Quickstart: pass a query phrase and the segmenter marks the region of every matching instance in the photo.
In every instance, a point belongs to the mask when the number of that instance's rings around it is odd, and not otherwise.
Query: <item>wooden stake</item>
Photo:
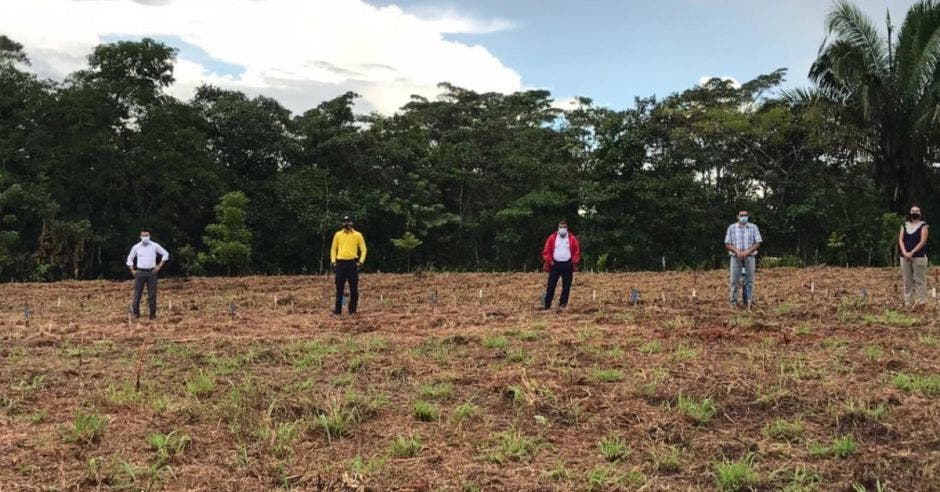
[[[274,308],[277,309],[278,303],[278,298],[276,294],[274,297]]]

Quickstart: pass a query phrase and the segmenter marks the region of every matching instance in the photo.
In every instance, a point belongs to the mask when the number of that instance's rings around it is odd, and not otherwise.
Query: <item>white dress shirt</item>
[[[556,234],[553,256],[554,261],[559,262],[563,262],[571,260],[571,252],[569,239],[566,234],[563,238],[560,234]]]
[[[151,269],[157,266],[156,255],[159,253],[162,257],[163,261],[167,261],[171,255],[161,246],[157,243],[152,241],[145,246],[141,241],[133,246],[127,258],[127,266],[133,268],[135,257],[137,260],[137,269]]]

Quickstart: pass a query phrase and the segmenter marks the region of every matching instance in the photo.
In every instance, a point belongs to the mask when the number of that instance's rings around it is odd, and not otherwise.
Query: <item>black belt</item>
[[[137,268],[138,271],[148,272],[152,272],[153,270],[153,268]]]
[[[344,262],[358,262],[358,259],[339,259],[338,258],[337,263]]]

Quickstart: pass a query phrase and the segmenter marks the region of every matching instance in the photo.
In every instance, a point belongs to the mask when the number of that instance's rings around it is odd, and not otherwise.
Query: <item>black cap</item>
[[[342,219],[342,222],[352,222],[352,217],[348,215],[344,215]]]

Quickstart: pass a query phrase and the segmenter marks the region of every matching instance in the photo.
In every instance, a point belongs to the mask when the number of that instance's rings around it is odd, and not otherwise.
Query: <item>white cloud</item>
[[[725,75],[717,77],[710,75],[706,75],[699,78],[698,83],[699,86],[703,86],[713,78],[718,78],[724,81],[730,81],[735,88],[740,88],[741,84],[738,80],[733,77]]]
[[[437,83],[446,81],[478,91],[510,92],[522,88],[521,75],[505,65],[484,47],[446,40],[445,33],[487,33],[514,28],[512,23],[499,19],[476,19],[448,10],[415,15],[396,6],[374,7],[361,0],[200,0],[196,1],[144,0],[1,0],[0,31],[23,44],[38,73],[58,79],[83,66],[90,51],[108,35],[135,38],[146,36],[175,36],[204,50],[212,59],[244,67],[244,72],[234,76],[216,73],[192,59],[179,58],[176,71],[177,83],[170,92],[185,99],[203,82],[277,98],[290,109],[300,112],[350,89],[360,93],[365,99],[362,109],[392,113],[415,93],[433,98],[438,92]]]
[[[580,104],[578,99],[574,97],[570,97],[568,98],[554,99],[551,105],[553,108],[566,111],[574,110],[579,108]]]

